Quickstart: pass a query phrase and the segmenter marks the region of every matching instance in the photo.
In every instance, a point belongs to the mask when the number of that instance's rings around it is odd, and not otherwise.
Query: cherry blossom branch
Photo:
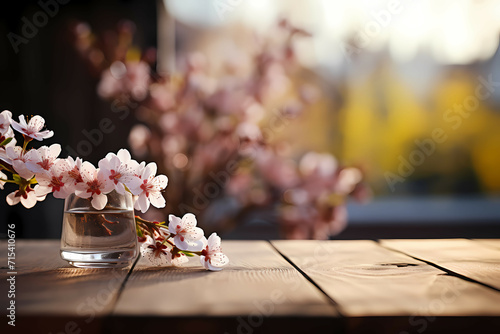
[[[122,195],[128,192],[134,196],[134,208],[144,213],[152,205],[158,208],[164,208],[166,203],[163,193],[168,183],[168,178],[164,175],[156,176],[157,168],[156,163],[138,162],[132,159],[130,153],[122,148],[117,154],[109,153],[99,161],[97,168],[89,162],[69,157],[64,159],[58,157],[61,152],[61,145],[57,144],[28,149],[28,144],[34,139],[40,141],[53,136],[53,131],[42,130],[46,121],[41,116],[35,116],[27,121],[22,114],[17,122],[12,120],[10,111],[5,110],[0,115],[0,158],[3,162],[0,166],[0,190],[7,183],[17,184],[19,189],[7,196],[7,204],[14,205],[20,203],[27,208],[31,208],[39,201],[43,201],[48,193],[52,193],[55,198],[65,199],[72,194],[89,200],[94,210],[103,210],[108,204],[108,194],[114,191]],[[200,255],[200,262],[208,270],[220,270],[228,263],[228,259],[221,251],[219,238],[215,233],[206,239],[202,230],[196,226],[196,218],[191,214],[187,214],[182,219],[171,215],[168,228],[165,222],[152,222],[135,215],[136,230],[141,244],[141,254],[154,265],[179,265],[195,254]],[[115,233],[105,224],[116,224],[120,222],[108,220],[103,214],[98,216],[99,222],[109,236]],[[22,134],[24,138],[22,147],[17,145],[12,128]],[[11,180],[2,171],[6,170],[12,174]],[[86,216],[83,224],[89,224]]]
[[[142,255],[152,264],[157,266],[168,265],[179,265],[188,261],[187,257],[200,256],[200,263],[207,269],[214,271],[222,269],[229,261],[226,255],[222,253],[220,236],[219,238],[214,232],[207,240],[203,235],[203,230],[196,226],[196,218],[191,214],[186,214],[182,219],[172,215],[169,216],[169,226],[165,226],[166,222],[152,222],[138,216],[135,217],[140,242],[142,243],[141,250]]]

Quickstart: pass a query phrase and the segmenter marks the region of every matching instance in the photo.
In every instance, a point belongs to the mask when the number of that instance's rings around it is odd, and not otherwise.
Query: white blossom
[[[212,233],[208,239],[205,247],[202,251],[202,255],[200,257],[200,261],[202,266],[209,270],[213,271],[217,271],[222,270],[222,267],[229,263],[228,257],[222,252],[221,243],[221,239],[216,233]]]
[[[101,211],[106,205],[108,200],[106,194],[110,192],[114,189],[113,183],[109,180],[103,172],[97,169],[89,162],[83,162],[80,169],[80,173],[84,182],[77,183],[75,193],[78,197],[85,198],[92,198],[91,203],[94,208]]]
[[[74,186],[75,185],[79,183],[84,181],[80,173],[80,168],[83,161],[81,158],[76,158],[76,160],[75,160],[71,157],[69,157],[65,159],[65,160],[67,164],[67,174]]]
[[[12,114],[10,111],[6,110],[5,110],[0,113],[0,137],[3,137],[1,136],[7,137],[8,139],[9,136],[4,136],[4,135],[8,132],[9,132],[12,119]]]
[[[32,171],[27,168],[26,163],[26,157],[24,153],[22,148],[18,146],[12,147],[6,147],[6,155],[7,157],[6,162],[11,165],[18,174],[23,178],[27,180],[31,179],[35,175]]]
[[[7,180],[7,175],[6,175],[0,171],[0,189],[2,189],[3,190],[5,182],[6,181],[1,181],[3,180]]]
[[[136,188],[141,186],[141,179],[136,174],[139,164],[137,161],[131,159],[130,153],[127,150],[123,149],[119,151],[117,155],[110,153],[103,159],[99,161],[99,167],[103,172],[113,183],[116,191],[121,194],[124,194],[126,190],[125,185],[129,188]]]
[[[49,147],[47,146],[43,146],[37,149],[32,149],[25,154],[25,159],[26,167],[33,172],[37,174],[42,173],[47,173],[55,163],[59,160],[58,157],[61,152],[61,146],[58,144],[54,144]]]
[[[161,208],[165,207],[166,202],[161,193],[168,185],[168,178],[164,175],[155,176],[157,169],[156,163],[149,163],[142,171],[140,175],[141,182],[139,186],[130,188],[131,193],[139,197],[135,203],[135,208],[144,213],[149,209],[150,203],[157,208]]]
[[[156,266],[169,266],[171,265],[178,266],[188,261],[187,257],[182,253],[177,253],[173,256],[169,246],[165,243],[161,241],[155,240],[148,235],[145,242],[141,246],[141,254],[151,265]]]
[[[6,199],[7,203],[11,206],[21,203],[25,208],[29,209],[35,206],[38,201],[43,201],[47,195],[37,196],[36,192],[38,185],[33,189],[30,185],[24,189],[20,189],[9,194]]]
[[[45,124],[44,118],[38,115],[31,118],[27,124],[24,115],[19,115],[19,122],[12,120],[11,125],[14,129],[24,135],[39,141],[52,137],[54,133],[48,130],[41,131]]]
[[[197,225],[197,221],[194,215],[190,213],[186,213],[182,219],[173,215],[169,215],[169,228],[170,233],[175,234],[174,241],[175,244],[179,249],[189,251],[202,251],[204,244],[202,240],[204,233],[202,229],[195,226]]]
[[[66,160],[60,160],[52,166],[48,172],[40,174],[36,174],[36,179],[39,184],[39,187],[37,187],[36,194],[40,196],[45,195],[52,192],[54,197],[60,199],[64,199],[70,195],[74,190],[74,185],[71,179],[67,173],[68,166]]]

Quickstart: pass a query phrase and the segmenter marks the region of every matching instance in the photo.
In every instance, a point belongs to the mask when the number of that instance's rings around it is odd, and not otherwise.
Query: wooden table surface
[[[7,242],[1,241],[0,295],[2,315],[0,333],[221,333],[415,333],[500,333],[500,239],[482,240],[452,239],[447,240],[263,241],[223,241],[223,247],[231,262],[222,272],[210,272],[202,270],[196,257],[184,268],[167,268],[147,267],[140,259],[128,269],[74,269],[59,257],[59,240],[17,240],[16,245],[16,327],[7,326],[6,314],[8,285]]]

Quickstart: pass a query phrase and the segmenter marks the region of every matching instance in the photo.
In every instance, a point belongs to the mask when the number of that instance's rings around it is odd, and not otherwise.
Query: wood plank
[[[500,249],[500,239],[472,239],[472,240],[481,244],[484,246],[492,247],[496,249]]]
[[[163,327],[167,326],[175,332],[198,332],[203,325],[203,333],[269,332],[275,334],[277,329],[284,332],[295,333],[311,330],[326,330],[332,333],[338,320],[338,313],[328,298],[309,282],[265,241],[224,241],[223,245],[224,251],[230,259],[230,264],[221,272],[211,272],[201,269],[198,258],[193,258],[187,266],[182,268],[154,268],[146,266],[140,261],[127,282],[124,290],[118,301],[107,329],[116,333],[139,326],[145,332],[158,326]]]
[[[485,246],[475,241],[464,239],[446,239],[442,240],[382,240],[381,244],[385,246],[433,263],[454,272],[472,279],[500,290],[500,249]]]
[[[71,267],[66,261],[62,260],[59,254],[60,246],[60,240],[16,240],[16,271],[15,280],[16,291],[15,295],[16,309],[16,333],[33,333],[33,328],[37,328],[37,332],[52,332],[56,333],[81,329],[86,332],[97,332],[102,325],[102,318],[111,312],[119,289],[126,277],[130,268],[118,269],[84,269]],[[8,300],[6,291],[8,290],[7,280],[9,271],[5,266],[7,262],[7,242],[3,241],[0,244],[0,261],[2,268],[0,272],[0,285],[1,315],[5,318]],[[7,323],[2,321],[0,328]]]
[[[441,316],[500,316],[500,293],[479,285],[448,275],[444,272],[425,263],[399,253],[383,248],[374,241],[273,241],[272,244],[310,277],[322,289],[339,304],[340,310],[347,317]]]

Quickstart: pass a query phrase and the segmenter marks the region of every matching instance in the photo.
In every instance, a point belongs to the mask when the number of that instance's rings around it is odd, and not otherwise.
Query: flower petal
[[[102,159],[98,162],[98,167],[100,170],[104,170],[108,171],[110,168],[110,163],[108,158],[107,157]]]
[[[80,173],[84,182],[90,182],[96,178],[96,169],[91,163],[86,161],[87,162],[83,162],[80,168]]]
[[[218,248],[220,248],[221,243],[221,239],[215,232],[213,233],[212,233],[208,239],[208,246],[210,250]]]
[[[98,195],[96,194],[93,195],[91,203],[93,207],[97,210],[102,210],[106,205],[108,200],[106,195],[101,193],[101,194]]]
[[[15,160],[12,162],[12,166],[17,173],[23,178],[27,180],[31,179],[34,175],[34,173],[27,168],[25,163],[23,161],[19,160]]]
[[[173,266],[180,266],[185,263],[189,261],[189,260],[186,255],[179,253],[178,253],[171,262]]]
[[[18,204],[20,201],[21,196],[15,196],[17,192],[18,191],[15,191],[6,196],[6,200],[8,204],[8,205],[12,206]]]
[[[55,134],[54,133],[53,131],[45,130],[47,131],[38,132],[31,135],[30,136],[35,139],[39,141],[41,141],[44,139],[46,139],[51,137]]]
[[[39,132],[42,129],[45,124],[45,122],[44,118],[38,115],[32,117],[29,122],[27,126],[35,132]]]
[[[186,236],[189,240],[196,241],[200,240],[204,235],[204,231],[201,228],[197,227],[188,227],[186,228],[185,229],[187,234]]]
[[[187,242],[187,245],[185,249],[182,250],[184,250],[193,252],[197,252],[201,251],[204,247],[204,243],[202,240],[198,240],[196,241],[191,241]]]
[[[114,182],[112,182],[109,178],[103,180],[100,188],[103,193],[106,194],[107,194],[114,190],[115,188]]]
[[[52,187],[51,187],[47,185],[39,185],[36,190],[35,192],[36,196],[42,196],[52,192]],[[39,181],[38,178],[37,181]]]
[[[13,129],[20,133],[21,133],[25,134],[26,124],[23,125],[23,121],[25,123],[23,115],[20,115],[19,118],[20,122],[19,123],[13,120],[12,119],[11,125]]]
[[[147,165],[146,166],[142,172],[141,178],[144,180],[148,180],[149,179],[155,175],[157,171],[157,167],[156,163],[152,162]]]
[[[210,264],[215,267],[220,267],[224,266],[229,263],[229,260],[227,256],[223,253],[216,253],[210,255]]]
[[[154,193],[150,193],[149,199],[152,205],[157,208],[164,208],[166,204],[166,202],[164,198],[160,192],[152,192]]]
[[[27,128],[28,124],[26,122],[25,117],[22,113],[19,117],[19,123],[25,128]]]
[[[168,184],[168,180],[167,176],[163,175],[159,175],[154,178],[153,183],[158,189],[158,190],[162,190],[166,188]]]
[[[132,177],[127,177],[124,181],[125,185],[131,190],[131,193],[133,188],[136,192],[138,187],[140,193],[140,186],[142,185],[142,181],[139,177],[135,176],[130,176]]]
[[[63,187],[58,191],[53,192],[53,197],[59,199],[65,199],[73,192],[68,190],[68,188],[64,187]]]
[[[125,164],[129,162],[131,159],[131,155],[129,151],[125,149],[120,149],[117,154],[117,156],[120,160],[121,162]]]
[[[29,209],[35,206],[37,202],[37,197],[35,193],[35,192],[32,191],[27,194],[26,198],[23,196],[20,197],[21,204],[26,208]]]
[[[168,228],[170,232],[176,234],[177,232],[177,225],[181,226],[181,218],[177,217],[174,215],[170,214],[169,217],[169,223]]]
[[[48,149],[48,154],[51,158],[55,159],[56,158],[60,155],[61,151],[61,147],[60,144],[52,144]]]
[[[83,199],[89,198],[91,197],[91,193],[86,190],[87,189],[82,190],[78,189],[78,185],[80,184],[77,184],[77,189],[75,189],[75,195],[81,198],[85,198]]]
[[[6,180],[7,180],[7,175],[6,175],[0,171],[0,179]],[[2,189],[5,187],[3,187],[5,183],[5,181],[2,181],[0,180],[0,189],[4,190]]]
[[[221,267],[218,267],[214,266],[208,261],[206,262],[207,268],[208,270],[213,271],[220,271],[224,268]]]
[[[142,193],[139,197],[136,203],[137,205],[138,203],[139,210],[143,213],[144,213],[149,209],[150,203],[148,199],[144,193]]]
[[[124,186],[123,183],[119,182],[115,185],[115,190],[120,194],[124,195],[126,191]]]
[[[195,215],[191,213],[187,213],[183,216],[182,221],[182,225],[185,227],[194,227],[197,225],[197,221]]]
[[[187,249],[191,246],[190,245],[183,236],[179,235],[176,235],[174,238],[174,242],[177,248],[181,249],[182,250],[189,250]]]

